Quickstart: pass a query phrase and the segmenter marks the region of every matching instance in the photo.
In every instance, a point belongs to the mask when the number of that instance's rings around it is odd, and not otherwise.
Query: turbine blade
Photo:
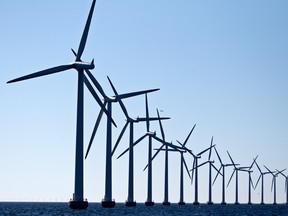
[[[220,172],[221,168],[223,168],[223,166],[221,166],[214,179],[213,184],[213,186]]]
[[[191,179],[191,176],[188,168],[185,160],[183,156],[183,154],[181,154],[181,157],[183,157],[183,162],[186,170],[190,179]]]
[[[133,147],[143,140],[147,135],[148,137],[148,134],[146,134],[141,137],[135,142],[134,141]],[[118,159],[123,155],[130,149],[128,147],[124,152],[120,154],[117,158]]]
[[[260,173],[262,174],[262,172],[257,162],[256,161],[255,159],[255,163]]]
[[[217,172],[218,173],[221,175],[223,174],[219,173],[220,168],[221,170],[221,166],[219,169],[219,170],[218,170],[213,163],[210,163],[211,165]]]
[[[103,115],[103,109],[101,109],[98,116],[93,130],[89,143],[86,153],[85,158],[86,159],[88,155],[94,139],[96,133],[102,117]],[[104,103],[104,108],[106,104],[107,103]]]
[[[235,164],[231,156],[227,150],[227,152],[229,157],[231,161],[235,168]]]
[[[151,161],[155,160],[154,159],[159,153],[165,145],[163,144],[160,148],[160,150],[159,148],[153,156],[152,155]],[[147,169],[148,165],[148,163],[143,170],[144,171]]]
[[[251,176],[249,178],[249,182],[252,186],[254,189],[254,186]]]
[[[85,69],[85,71],[95,86],[102,96],[103,98],[107,98],[107,97],[104,91],[99,83],[96,79],[88,69]]]
[[[210,161],[212,150],[213,141],[213,137],[212,135],[211,141],[209,153],[208,160]]]
[[[85,26],[81,39],[78,50],[77,54],[76,61],[79,61],[80,60],[85,47],[88,35],[91,22],[94,9],[96,1],[97,0],[93,0],[90,10]]]
[[[191,180],[191,184],[193,184],[194,171],[195,163],[196,165],[195,161],[198,160],[194,157],[192,169]]]
[[[162,118],[155,117],[151,117],[147,119],[146,117],[144,118],[139,117],[138,116],[137,121],[141,122],[142,121],[148,121],[146,120],[151,121],[166,120],[170,119],[170,117],[160,117]]]
[[[47,69],[37,72],[27,75],[11,80],[6,83],[11,83],[25,80],[33,78],[37,78],[37,77],[49,75],[54,73],[61,72],[70,69],[74,68],[72,64],[67,64],[69,65],[64,65],[51,68]]]
[[[197,154],[197,156],[201,156],[201,155],[216,145],[212,145],[214,146],[209,147]]]
[[[192,128],[187,137],[183,144],[185,146],[187,143],[191,135],[194,130],[194,129],[196,126],[196,124],[194,124],[193,128]]]
[[[222,161],[220,157],[216,148],[215,146],[214,149],[221,164],[222,165],[223,165]]]
[[[210,161],[205,161],[207,162],[204,162],[196,167],[197,168],[199,168],[204,165],[208,163]]]
[[[127,121],[122,130],[118,138],[111,154],[111,158],[112,157],[121,140],[123,135],[124,134],[129,123],[128,121]]]
[[[273,190],[273,185],[275,184],[274,180],[275,182],[274,178],[275,179],[273,176],[271,187],[271,193]]]
[[[274,176],[274,173],[268,168],[264,165],[263,165],[268,171],[270,173]]]
[[[129,116],[126,108],[121,99],[119,97],[118,101],[123,112],[127,119],[129,119]],[[113,84],[108,76],[107,77],[109,82],[113,90],[116,97],[118,97],[118,94]]]
[[[236,170],[234,168],[234,170],[228,182],[227,187],[228,187],[231,181]]]
[[[134,92],[123,94],[118,95],[117,98],[118,99],[124,99],[132,97],[137,96],[144,94],[150,93],[156,91],[160,90],[159,88],[157,89],[146,90]]]
[[[262,174],[260,174],[255,186],[254,189],[255,190],[261,178]]]
[[[107,118],[109,118],[116,128],[117,126],[109,112],[107,111],[105,107],[102,103],[101,99],[98,96],[96,92],[92,86],[89,81],[84,74],[84,82],[87,87],[92,95],[99,105],[103,110],[107,116]]]
[[[147,118],[146,123],[146,127],[148,133],[150,130],[150,123],[148,119],[149,119],[149,115],[148,102],[147,94],[145,94],[146,108],[146,120]]]
[[[162,138],[165,142],[165,136],[163,128],[162,123],[160,119],[160,117],[158,109],[157,110],[157,115],[159,119],[159,123],[162,137]]]

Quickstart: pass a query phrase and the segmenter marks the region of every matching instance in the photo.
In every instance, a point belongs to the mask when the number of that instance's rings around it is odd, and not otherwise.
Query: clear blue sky
[[[284,0],[272,1],[264,0],[176,1],[110,1],[98,0],[96,6],[86,47],[82,59],[88,62],[95,58],[96,68],[92,71],[107,93],[113,94],[105,76],[110,77],[119,93],[155,88],[161,88],[158,92],[149,95],[150,114],[156,116],[156,108],[163,110],[162,115],[170,116],[171,120],[163,122],[167,141],[184,140],[195,122],[196,128],[187,146],[197,153],[208,146],[212,135],[224,162],[230,162],[225,150],[229,150],[236,163],[246,166],[252,162],[252,158],[259,154],[258,163],[274,169],[287,168],[288,120],[288,45],[287,14],[288,2]],[[0,1],[0,23],[1,63],[0,86],[1,97],[0,128],[0,201],[68,201],[72,196],[74,185],[74,171],[77,73],[72,70],[44,77],[7,85],[8,80],[40,70],[75,61],[70,48],[77,49],[91,4],[90,0],[78,0],[46,1],[30,0],[22,1]],[[85,163],[85,196],[90,201],[98,202],[104,197],[105,137],[106,126],[104,117],[89,156]],[[147,161],[147,142],[141,142],[135,149],[135,199],[139,202],[145,202],[147,173],[142,171]],[[117,202],[124,202],[127,197],[128,155],[120,159],[113,158],[113,196]],[[153,199],[157,202],[163,202],[164,155],[160,155],[153,163]],[[99,108],[86,89],[85,94],[85,149],[86,149]],[[179,202],[179,172],[180,158],[178,154],[170,154],[170,202]],[[144,96],[125,101],[129,114],[136,117],[145,115]],[[208,166],[200,171],[200,202],[208,201],[207,182]],[[125,122],[125,117],[116,103],[112,113],[119,127],[113,131],[113,144]],[[247,202],[247,173],[240,173],[240,202]],[[194,191],[186,174],[185,179],[185,202],[194,202]],[[279,176],[277,194],[279,202],[285,202],[284,179]],[[271,177],[267,175],[265,189],[266,202],[274,201],[270,191]],[[120,154],[128,145],[128,134],[125,134],[115,155]],[[214,202],[221,202],[219,178],[214,188]],[[227,202],[234,202],[234,181],[227,191]],[[145,126],[140,124],[135,126],[135,140],[145,132]],[[253,202],[260,202],[259,187],[253,194]],[[151,129],[160,133],[158,124],[151,124]],[[186,155],[186,161],[192,168],[192,158]],[[255,170],[253,181],[258,178],[259,173]],[[212,158],[219,164],[213,152]]]

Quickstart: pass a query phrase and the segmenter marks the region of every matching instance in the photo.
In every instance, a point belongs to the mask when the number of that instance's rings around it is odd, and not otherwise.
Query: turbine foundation
[[[181,201],[180,202],[179,200],[178,205],[185,205],[185,202]]]
[[[71,200],[69,202],[69,207],[72,209],[76,210],[87,209],[88,205],[88,201],[87,200],[83,201],[79,201]]]
[[[168,201],[164,201],[163,200],[162,205],[169,206],[170,206],[170,202]]]
[[[136,201],[126,201],[125,204],[126,207],[132,207],[136,206]]]
[[[114,200],[102,200],[101,202],[101,206],[104,208],[114,208],[116,204]]]
[[[154,202],[152,201],[146,201],[145,204],[147,206],[154,206]]]

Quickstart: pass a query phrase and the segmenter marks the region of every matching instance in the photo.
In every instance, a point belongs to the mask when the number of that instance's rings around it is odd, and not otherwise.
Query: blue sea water
[[[184,206],[179,206],[176,204],[172,204],[169,206],[164,206],[161,204],[155,204],[155,206],[147,207],[143,204],[139,204],[135,207],[127,207],[122,203],[117,203],[116,208],[108,209],[102,208],[100,203],[89,203],[88,209],[79,211],[69,209],[68,203],[22,202],[2,202],[0,205],[0,215],[3,216],[36,216],[40,215],[44,216],[47,215],[60,216],[77,215],[81,216],[92,215],[123,215],[127,216],[132,215],[146,215],[144,216],[157,215],[195,215],[199,216],[212,215],[222,215],[226,216],[243,215],[282,215],[288,215],[288,206],[283,204],[273,205],[257,205],[259,204],[249,205],[244,204],[236,205],[231,204],[225,205],[218,205],[220,204],[208,205],[204,204],[197,206],[191,204],[187,204]]]

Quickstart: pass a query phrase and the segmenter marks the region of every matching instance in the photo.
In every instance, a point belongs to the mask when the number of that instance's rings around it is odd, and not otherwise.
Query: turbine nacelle
[[[81,70],[90,69],[90,70],[95,68],[94,59],[89,63],[89,62],[76,61],[70,64],[74,66],[72,67],[78,70]]]

